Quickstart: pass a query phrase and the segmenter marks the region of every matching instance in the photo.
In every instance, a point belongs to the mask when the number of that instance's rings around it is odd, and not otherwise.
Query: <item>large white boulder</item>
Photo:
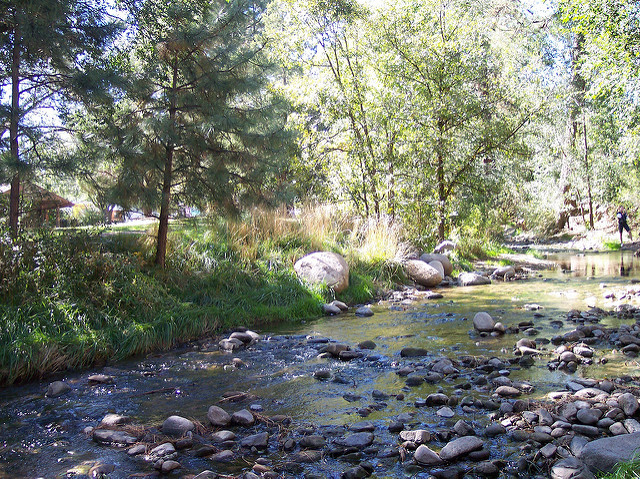
[[[437,269],[421,260],[408,260],[405,265],[405,271],[408,277],[417,283],[427,287],[433,287],[438,285],[442,282],[443,278],[442,274]]]
[[[345,259],[341,256],[332,252],[316,252],[305,256],[297,261],[294,266],[294,269],[299,278],[311,284],[318,284],[325,283],[337,293],[344,291],[349,286],[349,267]]]

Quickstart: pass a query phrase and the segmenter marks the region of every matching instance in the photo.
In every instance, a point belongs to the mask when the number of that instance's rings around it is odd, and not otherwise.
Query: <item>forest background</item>
[[[410,0],[364,3],[353,0],[57,0],[0,1],[0,182],[9,185],[0,200],[7,225],[0,242],[0,382],[7,383],[168,347],[227,327],[312,318],[334,294],[329,288],[304,286],[293,274],[293,262],[308,252],[324,249],[343,253],[351,265],[351,286],[340,298],[351,303],[367,302],[404,282],[402,261],[417,251],[428,250],[446,238],[459,244],[454,257],[458,269],[469,268],[472,260],[495,251],[506,237],[528,234],[543,236],[613,225],[613,214],[619,205],[627,206],[632,222],[639,210],[638,62],[640,31],[638,6],[632,1],[610,0],[531,3],[496,0]],[[91,207],[74,209],[63,218],[64,229],[43,228],[24,192],[33,183]],[[115,210],[157,218],[147,227],[105,227]]]

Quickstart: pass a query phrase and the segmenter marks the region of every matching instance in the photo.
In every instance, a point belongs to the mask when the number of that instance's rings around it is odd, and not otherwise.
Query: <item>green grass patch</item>
[[[636,458],[630,462],[622,463],[618,464],[613,472],[605,475],[597,476],[601,479],[635,479],[640,478],[640,458]]]
[[[621,249],[621,245],[619,241],[609,240],[603,242],[603,249],[605,250],[614,251],[618,251]]]

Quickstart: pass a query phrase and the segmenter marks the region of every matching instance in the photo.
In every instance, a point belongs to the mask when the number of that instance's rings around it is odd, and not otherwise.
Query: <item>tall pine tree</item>
[[[284,128],[287,112],[285,103],[270,91],[268,77],[270,67],[263,54],[264,46],[261,39],[261,19],[266,5],[260,0],[177,0],[171,2],[144,0],[134,12],[135,32],[130,60],[131,82],[124,101],[120,103],[105,131],[111,145],[116,147],[119,165],[116,169],[115,195],[124,206],[160,211],[155,263],[161,267],[165,264],[169,218],[180,204],[205,208],[213,204],[231,206],[247,193],[259,192],[265,180],[285,155],[289,145]]]
[[[55,112],[75,102],[95,97],[105,84],[106,76],[95,60],[101,58],[106,45],[116,37],[119,31],[118,21],[108,16],[105,2],[97,0],[0,0],[0,35],[0,86],[2,90],[0,116],[0,181],[11,181],[9,224],[14,236],[18,230],[21,179],[46,163],[41,147],[61,125]]]

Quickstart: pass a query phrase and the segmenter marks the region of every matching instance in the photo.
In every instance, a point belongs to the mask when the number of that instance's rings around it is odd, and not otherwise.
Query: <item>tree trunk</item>
[[[587,132],[586,119],[585,117],[583,123],[584,145],[584,162],[586,175],[589,210],[589,221],[590,229],[593,230],[594,228],[594,222],[593,201],[591,184],[590,171],[590,167],[588,157],[588,149]]]
[[[438,215],[438,229],[437,238],[438,242],[444,241],[446,233],[446,196],[444,172],[444,160],[441,151],[438,151],[436,174],[436,178],[438,191],[438,203],[437,207]]]
[[[20,29],[16,19],[16,24],[14,28],[14,39],[12,57],[11,78],[12,76],[12,104],[10,116],[10,145],[11,155],[16,171],[11,183],[9,214],[9,226],[14,237],[17,236],[18,229],[20,194],[19,159],[19,143],[18,138],[19,114],[20,78],[19,74],[20,70]]]
[[[171,199],[171,188],[173,172],[173,158],[175,147],[173,139],[167,143],[165,158],[161,204],[157,242],[155,265],[165,268],[170,203]],[[176,107],[176,95],[178,75],[178,58],[174,59],[173,72],[169,113],[170,123],[170,128],[175,131]],[[173,130],[170,135],[173,137]]]

